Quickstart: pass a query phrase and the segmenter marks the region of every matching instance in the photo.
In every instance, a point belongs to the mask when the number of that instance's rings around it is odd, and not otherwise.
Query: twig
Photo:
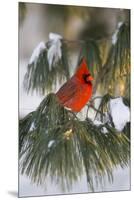
[[[94,107],[92,103],[97,99],[101,99],[103,97],[101,96],[96,96],[90,100],[88,104],[85,105],[88,106],[87,110],[86,117],[88,117],[88,113],[90,107],[91,108],[98,112],[98,110]],[[99,110],[99,112],[100,112],[100,111]]]
[[[82,43],[80,44],[86,43],[90,41],[99,41],[97,42],[105,40],[108,39],[106,40],[111,40],[111,36],[113,35],[101,38],[95,40],[94,38],[85,39],[84,41],[84,39],[72,40],[64,39],[64,38],[60,40],[64,43],[70,43],[75,44]],[[47,43],[46,41],[46,45],[48,48],[51,43],[51,41],[50,39]]]
[[[95,111],[103,115],[104,115],[101,111],[96,109],[92,104],[88,104],[87,107],[88,105],[86,116],[86,118],[88,118],[88,114],[89,108],[91,108]]]
[[[104,98],[101,96],[96,96],[92,98],[89,102],[89,103],[95,101],[93,100]]]
[[[67,111],[72,114],[74,118],[79,119],[75,113],[70,110]]]

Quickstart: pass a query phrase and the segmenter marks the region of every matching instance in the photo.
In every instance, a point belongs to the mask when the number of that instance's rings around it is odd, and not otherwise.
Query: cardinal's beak
[[[91,75],[86,78],[88,82],[89,81],[93,81],[94,79]]]

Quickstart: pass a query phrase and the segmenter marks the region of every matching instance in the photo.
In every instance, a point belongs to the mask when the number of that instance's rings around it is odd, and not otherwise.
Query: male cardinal
[[[82,59],[78,68],[75,74],[62,86],[56,94],[56,95],[58,98],[60,103],[64,106],[70,109],[74,112],[78,112],[84,107],[91,97],[92,93],[92,85],[91,80],[92,82],[93,78],[90,73],[88,68],[87,65],[85,58],[82,58]]]

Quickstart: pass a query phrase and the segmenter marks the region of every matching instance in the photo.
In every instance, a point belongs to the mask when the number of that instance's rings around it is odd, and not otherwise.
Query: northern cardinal
[[[78,68],[75,74],[62,86],[56,94],[56,95],[58,98],[60,103],[64,106],[70,109],[74,112],[78,112],[84,107],[91,97],[92,93],[92,85],[91,80],[92,82],[93,78],[90,73],[88,68],[87,65],[85,58],[82,58],[82,59]]]

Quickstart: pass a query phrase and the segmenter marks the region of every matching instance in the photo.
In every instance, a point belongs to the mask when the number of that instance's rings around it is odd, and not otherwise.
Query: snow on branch
[[[118,39],[118,35],[121,25],[122,27],[123,22],[118,22],[117,28],[112,36],[112,44],[115,45]]]
[[[35,123],[33,121],[30,127],[29,131],[31,131],[35,130]]]
[[[93,122],[94,125],[100,127],[102,127],[101,131],[103,132],[101,133],[106,133],[108,132],[107,128],[107,124],[110,127],[114,127],[114,128],[117,132],[121,132],[125,128],[126,124],[130,122],[130,108],[126,105],[124,103],[125,99],[122,97],[114,97],[105,95],[101,100],[98,110],[97,114]],[[94,99],[95,101],[95,98]]]
[[[37,61],[39,57],[39,56],[44,49],[46,49],[46,46],[44,42],[40,42],[35,49],[34,49],[30,59],[29,62],[30,66],[32,63],[38,62]]]
[[[36,110],[29,114],[23,119],[20,120],[19,128],[20,162],[20,170],[21,174],[26,174],[34,183],[43,184],[45,179],[48,175],[53,178],[58,176],[57,183],[65,186],[66,187],[77,181],[84,171],[87,179],[87,183],[92,191],[95,184],[101,184],[105,174],[107,174],[108,180],[112,182],[112,170],[118,165],[122,167],[127,166],[129,162],[130,148],[129,138],[124,134],[116,135],[116,130],[108,124],[107,114],[102,122],[94,121],[94,122],[88,118],[84,120],[82,120],[77,117],[60,105],[59,101],[54,93],[49,93],[42,101]],[[110,104],[112,118],[115,124],[115,118],[118,112],[120,117],[124,116],[123,120],[117,118],[117,122],[124,123],[129,120],[128,116],[129,108],[123,104],[122,97],[113,99],[110,95],[105,104]],[[108,98],[108,95],[104,96]]]
[[[61,40],[62,38],[62,36],[58,34],[54,33],[50,33],[49,35],[49,39],[48,43],[49,45],[48,50],[46,46],[47,46],[44,42],[40,42],[35,49],[34,49],[30,59],[29,62],[30,66],[32,63],[36,63],[38,59],[40,54],[41,54],[44,49],[47,49],[47,58],[49,66],[49,70],[51,71],[52,67],[52,65],[55,66],[61,58],[62,56],[61,48],[62,44]]]
[[[40,42],[35,49],[34,49],[30,59],[27,67],[27,71],[24,78],[24,87],[27,92],[35,90],[41,94],[45,94],[45,91],[52,90],[53,87],[55,87],[53,83],[57,83],[57,82],[61,83],[62,80],[70,78],[69,77],[69,72],[68,57],[67,50],[68,52],[67,44],[63,42],[62,36],[54,33],[50,33],[49,36],[49,40],[46,42]]]
[[[111,99],[109,103],[110,107],[110,113],[112,117],[113,122],[115,127],[118,131],[122,131],[124,128],[127,122],[130,122],[130,108],[123,103],[123,101],[122,97],[118,97],[120,98],[112,99]]]
[[[55,142],[55,140],[50,140],[48,144],[48,148],[51,148],[52,146]]]
[[[100,126],[102,126],[106,124],[104,123],[103,123],[100,121],[96,119],[93,121],[93,124],[99,127]],[[106,127],[102,127],[101,131],[103,132],[101,133],[105,133],[103,134],[108,133],[108,131]]]
[[[62,44],[61,42],[62,36],[58,34],[52,33],[50,33],[49,36],[50,44],[50,48],[49,46],[47,57],[49,65],[49,69],[51,72],[52,66],[53,65],[55,66],[61,58],[62,56],[61,48]]]

